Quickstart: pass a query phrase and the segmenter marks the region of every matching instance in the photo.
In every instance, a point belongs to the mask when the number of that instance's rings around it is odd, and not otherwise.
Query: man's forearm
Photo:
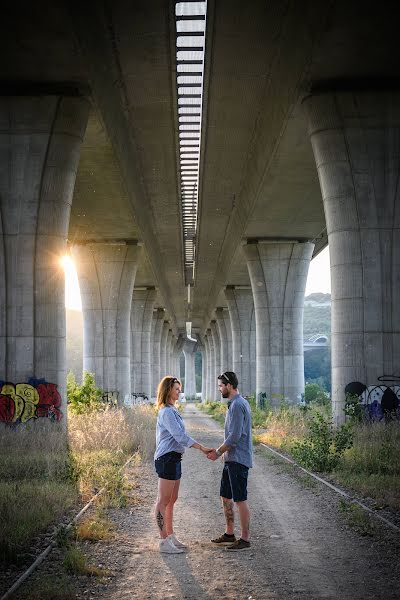
[[[230,449],[231,446],[225,443],[224,443],[215,450],[217,450],[217,454],[221,455],[226,452],[226,451]]]

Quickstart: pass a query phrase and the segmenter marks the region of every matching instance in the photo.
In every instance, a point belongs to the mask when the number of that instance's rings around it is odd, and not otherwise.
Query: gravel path
[[[159,555],[157,531],[152,517],[157,483],[152,463],[140,466],[140,504],[122,509],[112,509],[107,512],[118,528],[113,541],[82,545],[91,562],[111,569],[112,576],[104,579],[76,578],[78,598],[97,598],[115,600],[131,598],[155,600],[176,599],[198,600],[233,599],[259,600],[280,599],[285,600],[344,599],[400,599],[400,538],[394,533],[377,523],[373,537],[363,537],[348,527],[340,510],[338,497],[323,486],[295,476],[286,466],[269,457],[264,450],[256,449],[254,468],[250,471],[249,488],[251,515],[252,546],[250,550],[232,555],[210,543],[210,538],[224,531],[223,515],[218,496],[221,462],[207,461],[198,451],[189,449],[184,456],[180,499],[176,506],[176,534],[189,544],[188,551],[179,555]],[[186,425],[191,435],[204,444],[214,447],[222,443],[222,428],[192,405],[187,405],[184,416]]]

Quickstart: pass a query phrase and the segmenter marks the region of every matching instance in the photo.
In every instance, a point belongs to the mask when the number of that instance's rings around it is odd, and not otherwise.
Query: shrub
[[[330,403],[330,399],[328,394],[316,383],[305,384],[304,402],[307,404],[313,403],[317,405],[324,405],[328,406]]]
[[[81,385],[77,384],[74,376],[72,372],[69,372],[67,378],[67,399],[69,411],[75,414],[84,414],[96,412],[105,408],[105,405],[102,400],[102,390],[96,387],[94,375],[92,373],[86,372],[84,374],[83,380]]]
[[[337,430],[334,430],[332,421],[325,417],[320,413],[316,412],[310,419],[308,425],[309,430],[304,439],[296,441],[291,445],[291,452],[293,456],[302,466],[315,471],[328,472],[337,466],[338,462],[344,451],[352,446],[353,440],[353,429],[351,423],[346,423]]]

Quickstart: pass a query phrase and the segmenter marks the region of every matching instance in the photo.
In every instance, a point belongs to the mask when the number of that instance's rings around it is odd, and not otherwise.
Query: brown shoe
[[[237,539],[234,543],[227,546],[226,546],[225,550],[228,551],[238,551],[250,549],[250,542],[246,541],[241,538]]]
[[[217,538],[211,540],[211,542],[217,545],[222,546],[228,546],[233,544],[236,540],[236,538],[234,534],[229,535],[225,533],[224,534],[220,536]]]

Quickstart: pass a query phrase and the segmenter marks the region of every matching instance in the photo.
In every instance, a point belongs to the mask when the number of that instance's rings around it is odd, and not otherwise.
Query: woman
[[[159,411],[157,420],[156,435],[155,467],[159,478],[158,485],[158,495],[155,510],[156,521],[159,529],[161,539],[159,548],[161,552],[173,554],[182,553],[185,546],[175,535],[173,529],[173,509],[178,496],[181,474],[181,459],[186,446],[198,449],[206,454],[211,450],[204,447],[186,434],[183,419],[175,407],[181,391],[181,382],[177,379],[167,375],[160,382],[157,392],[157,407]]]

